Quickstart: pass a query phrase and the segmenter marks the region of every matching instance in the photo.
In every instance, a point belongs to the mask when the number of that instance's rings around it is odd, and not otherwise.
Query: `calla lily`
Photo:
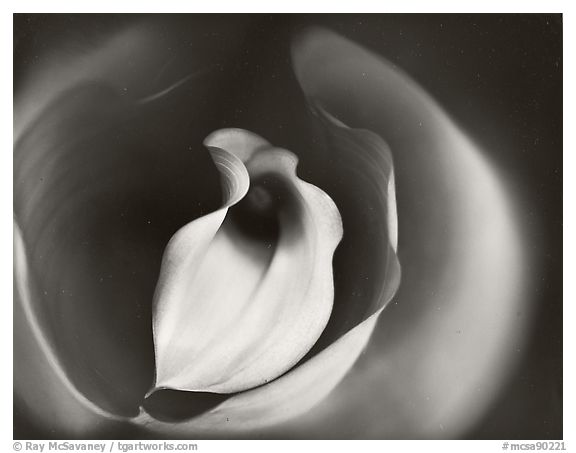
[[[174,105],[204,105],[217,98],[223,80],[211,80],[202,67],[178,67],[176,78],[150,88],[142,80],[142,68],[160,67],[160,45],[143,29],[132,29],[106,43],[89,58],[47,69],[29,82],[15,107],[15,377],[15,394],[38,425],[70,437],[105,436],[121,423],[135,427],[140,436],[203,437],[335,437],[329,426],[354,414],[369,428],[362,437],[453,437],[475,422],[495,396],[512,360],[511,347],[522,338],[522,328],[509,331],[521,301],[524,274],[520,239],[505,189],[481,154],[432,99],[407,76],[379,57],[328,31],[311,29],[293,41],[294,73],[308,99],[317,148],[282,150],[249,130],[221,128],[214,119],[196,113],[195,129]],[[182,417],[165,417],[161,399],[172,390],[191,409]],[[380,316],[400,286],[399,248],[406,276],[397,300],[409,307],[403,315]],[[449,325],[464,329],[466,341],[454,342]],[[392,323],[405,326],[408,316],[414,329],[399,334]],[[296,176],[298,157],[305,163],[306,177]],[[387,331],[394,333],[383,348],[381,338]],[[396,211],[396,178],[399,185],[399,217]],[[410,404],[428,397],[434,405]],[[438,238],[438,246],[427,246],[430,236]]]
[[[156,356],[156,387],[220,393],[235,393],[268,383],[293,367],[312,347],[328,322],[333,304],[332,253],[342,237],[341,218],[332,200],[321,190],[296,178],[297,157],[287,151],[273,148],[261,138],[242,130],[224,130],[212,134],[205,143],[222,175],[226,199],[223,208],[198,219],[178,231],[167,246],[155,298],[154,329]],[[242,232],[241,228],[260,227],[266,221],[277,235],[264,241]],[[238,203],[240,208],[245,204],[242,220],[234,222],[234,206]],[[249,190],[250,180],[257,185]],[[248,194],[246,203],[240,202]]]

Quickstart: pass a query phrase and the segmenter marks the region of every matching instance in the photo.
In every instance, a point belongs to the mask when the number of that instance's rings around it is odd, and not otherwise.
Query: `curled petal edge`
[[[116,416],[101,409],[78,392],[63,372],[54,355],[36,331],[34,336],[51,364],[50,368],[56,373],[63,384],[62,391],[79,404],[86,419],[91,425],[95,421],[127,421],[164,434],[183,435],[193,433],[205,433],[217,435],[227,430],[240,432],[279,424],[301,414],[317,404],[335,388],[352,366],[366,345],[381,313],[395,292],[399,284],[400,268],[395,254],[391,254],[389,282],[387,294],[378,303],[378,309],[359,324],[322,351],[267,385],[243,392],[233,396],[210,411],[186,421],[171,423],[156,420],[142,408],[139,415],[132,419]],[[235,184],[231,184],[223,208],[208,215],[215,222],[224,217],[228,208],[244,196],[248,189],[247,175],[240,168]],[[15,225],[15,266],[21,270],[25,263],[25,251],[21,242],[17,225]],[[20,277],[15,286],[25,309],[27,291],[26,272],[17,272]],[[389,197],[387,209],[389,213],[395,214],[395,200]],[[388,194],[394,194],[390,187],[393,182],[393,172],[389,171]],[[389,218],[388,230],[393,233],[396,218]],[[396,250],[395,236],[391,232],[391,250]],[[335,127],[345,130],[345,126],[330,118]],[[251,143],[252,148],[257,149],[256,143]],[[213,155],[217,160],[219,155],[217,151]],[[261,146],[267,146],[267,142],[261,142]],[[219,142],[213,141],[214,148]]]
[[[344,423],[352,410],[358,417],[365,436],[398,438],[452,438],[461,436],[477,424],[500,395],[518,362],[533,315],[533,305],[531,281],[533,261],[518,212],[521,202],[489,152],[473,141],[427,91],[393,62],[329,30],[314,27],[300,32],[293,44],[294,71],[304,93],[350,125],[362,125],[384,137],[394,150],[396,175],[401,189],[400,204],[403,235],[402,253],[406,266],[406,282],[398,296],[398,307],[382,324],[388,343],[379,350],[378,345],[371,345],[369,366],[343,385],[343,396],[332,406],[331,419],[336,423]],[[317,436],[327,431],[320,423],[309,420],[301,429]],[[388,416],[388,407],[396,407],[394,418],[381,423],[377,421]],[[343,430],[342,436],[351,435],[351,430]]]
[[[394,180],[391,155],[387,147],[382,147],[379,151],[385,154],[385,158],[390,164],[387,168],[387,181],[384,181],[383,188],[387,205],[382,207],[387,212],[387,230],[390,243],[382,245],[388,248],[386,275],[382,276],[384,288],[373,310],[365,319],[324,349],[303,362],[275,380],[264,385],[233,396],[206,413],[184,421],[173,423],[156,420],[142,409],[140,415],[131,421],[151,430],[176,436],[192,433],[203,433],[210,435],[232,431],[243,432],[275,425],[289,420],[305,412],[319,403],[336,387],[350,369],[365,347],[376,325],[379,316],[398,288],[400,280],[400,266],[396,255],[397,241],[397,225],[394,186]],[[327,128],[337,128],[339,134],[348,134],[351,140],[355,140],[359,130],[352,130],[320,109],[319,113],[327,123]]]
[[[222,209],[189,223],[174,235],[165,252],[154,304],[154,337],[156,353],[156,388],[202,392],[235,393],[266,384],[287,371],[302,359],[319,338],[330,318],[334,296],[332,261],[334,251],[342,237],[342,221],[336,205],[322,190],[296,177],[297,157],[288,151],[272,147],[259,137],[241,129],[225,129],[213,133],[205,142],[222,177],[226,201]],[[234,214],[227,216],[227,210],[246,195],[251,178],[257,183],[244,205],[244,210],[266,212],[277,222],[278,233],[264,239],[252,238],[235,223]],[[257,215],[250,221],[250,227],[261,228],[265,218]]]
[[[38,332],[33,332],[40,347],[48,358],[52,369],[64,385],[62,390],[70,395],[82,408],[87,420],[92,420],[127,421],[164,433],[185,434],[202,432],[217,433],[222,430],[243,431],[277,424],[290,419],[306,411],[317,404],[335,388],[354,363],[367,343],[381,312],[394,293],[399,283],[399,267],[396,257],[392,252],[387,295],[378,302],[379,308],[359,324],[322,351],[268,384],[233,396],[210,411],[192,419],[177,423],[162,422],[152,417],[142,409],[139,416],[131,419],[114,415],[101,409],[78,392],[63,372],[56,358]],[[207,141],[216,164],[226,161],[234,167],[233,174],[227,175],[225,189],[226,198],[222,208],[202,218],[213,224],[213,229],[217,230],[229,208],[245,196],[249,185],[247,172],[241,162],[250,158],[251,154],[247,149],[257,150],[270,145],[258,137],[243,134],[247,141],[231,153],[222,153],[222,147],[232,148],[232,144],[225,141],[223,135],[210,137]],[[18,227],[15,225],[15,265],[18,269],[16,287],[26,310],[27,293],[25,251],[21,242]],[[393,195],[393,173],[390,168],[388,187],[388,201],[390,248],[396,251],[396,235],[395,201]],[[326,114],[333,126],[344,131],[348,128]],[[220,171],[228,171],[226,165],[219,165]]]

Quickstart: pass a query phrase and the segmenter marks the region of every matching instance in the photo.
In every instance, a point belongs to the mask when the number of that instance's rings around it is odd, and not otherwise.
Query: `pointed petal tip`
[[[155,386],[153,387],[147,391],[148,392],[144,395],[144,399],[146,399],[148,398],[159,389]]]
[[[247,184],[248,176],[254,180],[272,174],[280,179],[283,189],[297,207],[298,222],[285,210],[277,212],[284,231],[271,257],[266,251],[266,259],[258,260],[237,245],[237,241],[227,228],[221,228],[224,216],[217,222],[207,223],[202,217],[189,224],[186,231],[191,240],[172,243],[165,256],[176,255],[178,259],[167,259],[155,306],[155,344],[157,348],[157,375],[156,386],[192,392],[217,393],[236,393],[261,385],[264,377],[271,380],[288,370],[300,360],[318,339],[328,320],[333,306],[332,255],[342,236],[342,220],[335,203],[320,189],[299,179],[296,174],[297,158],[292,152],[272,146],[252,133],[238,129],[225,129],[212,134],[205,141],[231,192],[243,195],[246,191],[230,190],[239,187],[234,177],[242,167]],[[241,161],[241,152],[246,156],[252,153],[245,167]],[[245,332],[252,332],[258,340],[250,337],[247,341]],[[206,303],[210,298],[220,303]],[[194,309],[190,305],[189,300],[194,300]],[[183,355],[183,343],[188,348]],[[238,281],[239,272],[245,277]],[[251,140],[251,148],[245,146]]]
[[[147,392],[144,396],[144,399],[147,399],[154,394],[159,391],[164,390],[178,390],[177,388],[173,388],[173,387],[169,385],[159,384],[154,384]]]

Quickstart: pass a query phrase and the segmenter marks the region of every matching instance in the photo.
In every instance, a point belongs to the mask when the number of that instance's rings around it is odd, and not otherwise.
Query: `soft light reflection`
[[[85,432],[98,430],[105,427],[109,422],[102,415],[108,416],[76,390],[63,371],[50,345],[45,341],[31,306],[31,289],[26,261],[26,252],[18,225],[14,225],[14,293],[15,297],[14,308],[14,356],[18,358],[13,364],[14,382],[15,389],[26,405],[29,412],[34,418],[36,423],[42,423],[49,419],[54,427],[66,426],[70,435],[80,436]]]
[[[55,51],[24,78],[22,89],[15,95],[14,106],[14,143],[19,140],[24,129],[29,126],[49,103],[74,85],[91,81],[96,83],[104,81],[112,87],[132,98],[136,98],[152,88],[149,81],[141,77],[142,73],[157,74],[162,62],[160,50],[160,42],[151,35],[146,33],[142,27],[132,27],[109,37],[97,46],[92,47],[77,45]]]
[[[312,29],[298,40],[293,52],[297,75],[306,93],[348,124],[376,131],[390,144],[396,164],[400,240],[399,253],[404,272],[403,283],[396,299],[397,305],[383,313],[380,327],[363,360],[340,388],[337,396],[309,415],[310,433],[322,437],[322,427],[313,420],[323,412],[360,413],[368,432],[362,434],[375,437],[452,437],[460,435],[475,424],[494,400],[514,365],[523,341],[527,318],[517,316],[532,307],[525,291],[527,280],[522,232],[514,215],[511,197],[481,153],[435,102],[416,83],[390,63],[329,32]]]
[[[259,436],[304,437],[456,437],[475,424],[498,394],[523,345],[528,316],[518,317],[518,313],[528,313],[532,303],[525,290],[529,277],[525,272],[526,248],[512,202],[497,174],[478,149],[419,86],[388,62],[335,35],[317,30],[302,36],[293,49],[297,74],[305,92],[350,126],[366,128],[378,133],[390,144],[396,164],[399,228],[399,254],[404,267],[404,280],[395,305],[385,311],[366,353],[339,387],[322,404],[297,420],[259,432]],[[158,63],[152,45],[139,30],[131,30],[112,39],[100,49],[85,55],[74,67],[63,64],[69,57],[60,56],[55,64],[35,73],[15,102],[15,143],[20,139],[23,131],[53,97],[78,82],[99,73],[121,91],[125,84],[135,88],[134,99],[150,100],[163,90],[147,90],[138,83],[143,68]],[[85,433],[103,421],[69,396],[74,392],[55,361],[50,361],[37,330],[25,324],[17,302],[14,321],[17,344],[23,344],[13,373],[28,378],[15,380],[16,391],[27,405],[43,412],[40,417],[60,429],[65,426],[71,433]],[[116,73],[118,63],[130,57],[141,62],[126,73]],[[23,248],[16,229],[15,268],[23,266]]]

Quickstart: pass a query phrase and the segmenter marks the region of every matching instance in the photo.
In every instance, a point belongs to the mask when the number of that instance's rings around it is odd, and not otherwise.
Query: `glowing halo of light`
[[[400,315],[388,308],[383,314],[380,328],[360,363],[327,399],[307,414],[263,433],[280,432],[299,437],[329,437],[332,424],[349,416],[350,410],[355,410],[360,424],[366,422],[363,437],[454,437],[460,435],[477,421],[496,396],[515,361],[515,350],[522,345],[527,318],[517,319],[516,312],[529,309],[529,301],[523,299],[526,280],[524,243],[511,201],[496,173],[477,148],[430,97],[414,82],[391,64],[328,32],[313,31],[302,36],[296,45],[294,55],[296,70],[305,92],[321,102],[335,115],[350,125],[374,130],[390,143],[399,172],[398,181],[400,246],[398,250],[402,261],[409,263],[419,256],[431,257],[443,245],[442,253],[432,260],[414,266],[428,267],[431,275],[419,282],[410,281],[410,264],[397,304],[411,307]],[[82,433],[90,426],[101,424],[90,410],[83,412],[64,404],[41,417],[53,417],[54,425],[64,425],[72,433]],[[29,90],[15,104],[15,140],[48,100],[36,100],[37,91]],[[422,229],[438,243],[429,250],[419,250],[411,243],[412,233]],[[53,370],[48,384],[63,395],[72,392]],[[78,80],[64,77],[74,73],[74,66],[51,72],[53,78],[74,83]],[[26,385],[32,391],[27,397],[32,405],[40,390],[33,379]],[[307,57],[321,74],[305,73]],[[317,92],[314,77],[320,75],[324,82]],[[409,225],[414,218],[430,222]],[[107,60],[106,71],[113,71],[114,65]],[[15,252],[19,253],[19,237],[17,231]],[[91,65],[80,75],[92,72],[95,66]],[[135,36],[136,49],[143,42]],[[422,175],[430,181],[414,181]],[[121,49],[115,58],[126,56]],[[437,212],[425,202],[432,201]],[[394,331],[393,322],[402,321]],[[382,406],[373,410],[375,400]],[[34,344],[34,334],[26,339]],[[422,187],[434,188],[428,194]],[[377,415],[377,423],[368,423]],[[410,206],[407,201],[419,201]]]
[[[368,407],[363,418],[368,437],[419,438],[456,437],[474,425],[496,398],[517,360],[529,322],[531,302],[525,291],[528,279],[526,246],[511,195],[483,154],[425,91],[407,75],[390,62],[331,32],[320,29],[309,29],[296,38],[293,48],[295,71],[306,95],[349,125],[366,128],[378,133],[390,145],[396,164],[400,241],[398,249],[404,272],[404,280],[396,299],[395,312],[388,309],[383,313],[379,329],[366,354],[367,358],[341,385],[338,396],[323,403],[306,421],[312,424],[310,431],[322,437],[322,428],[313,420],[334,412],[360,411],[359,407]],[[398,417],[386,415],[387,407]],[[381,408],[374,408],[376,398]]]

